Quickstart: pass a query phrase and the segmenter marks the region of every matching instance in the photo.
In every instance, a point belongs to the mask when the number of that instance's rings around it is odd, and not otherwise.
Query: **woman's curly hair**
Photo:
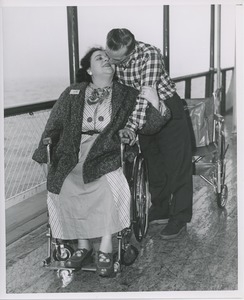
[[[79,68],[76,74],[76,82],[92,82],[91,75],[88,74],[87,71],[90,67],[91,57],[94,52],[99,51],[103,51],[105,50],[101,47],[94,47],[90,49],[81,60],[80,63],[81,68]]]

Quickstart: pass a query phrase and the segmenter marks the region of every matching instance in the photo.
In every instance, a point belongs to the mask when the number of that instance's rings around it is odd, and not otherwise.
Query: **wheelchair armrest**
[[[51,164],[51,151],[52,139],[49,137],[43,139],[43,143],[46,147],[47,155],[47,159],[48,171]]]
[[[130,143],[130,139],[128,138],[122,137],[124,138],[120,138],[121,142],[121,144],[129,144]]]
[[[218,114],[214,114],[214,119],[215,121],[223,123],[224,121],[224,117],[222,115]]]
[[[47,146],[47,145],[51,145],[52,143],[52,139],[49,137],[43,139],[43,144]]]

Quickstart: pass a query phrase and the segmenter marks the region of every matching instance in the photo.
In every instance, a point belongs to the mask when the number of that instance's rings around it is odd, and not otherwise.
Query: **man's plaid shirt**
[[[160,50],[155,47],[145,43],[137,41],[135,48],[131,54],[126,62],[116,66],[116,73],[118,81],[126,85],[131,86],[135,88],[140,91],[142,86],[146,86],[157,87],[158,94],[161,100],[165,100],[173,96],[176,91],[175,83],[171,79],[168,74],[165,68],[162,54],[161,54]],[[135,109],[129,119],[127,123],[126,127],[134,130],[141,129],[145,122],[146,118],[146,110],[148,103],[140,94],[137,99],[137,103]]]

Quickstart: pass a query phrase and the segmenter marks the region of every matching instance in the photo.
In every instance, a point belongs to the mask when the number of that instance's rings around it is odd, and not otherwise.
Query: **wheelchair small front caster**
[[[64,288],[68,286],[72,281],[74,277],[74,274],[72,270],[67,270],[61,269],[63,270],[57,270],[57,274],[58,278],[60,278],[62,281],[62,288]]]
[[[139,253],[138,249],[134,246],[129,244],[124,248],[126,249],[122,249],[121,254],[121,262],[118,261],[118,253],[117,251],[114,255],[114,258],[115,264],[113,265],[117,264],[116,268],[119,270],[115,272],[120,272],[122,267],[121,265],[128,266],[132,265],[136,259]]]
[[[122,261],[125,266],[129,266],[133,264],[137,257],[139,253],[138,249],[134,246],[132,245],[128,245],[124,251],[123,249]]]
[[[43,267],[47,267],[51,262],[51,257],[50,257],[46,258],[46,259],[42,261],[42,265]]]
[[[228,195],[228,189],[227,185],[223,185],[221,193],[216,193],[217,200],[217,204],[219,208],[224,208],[226,206]]]
[[[56,248],[54,249],[53,253],[53,257],[55,261],[65,261],[67,260],[73,255],[74,251],[72,247],[66,244],[62,245],[60,245]]]

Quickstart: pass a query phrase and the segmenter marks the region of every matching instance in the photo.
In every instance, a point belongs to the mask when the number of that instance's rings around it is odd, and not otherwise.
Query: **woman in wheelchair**
[[[130,87],[121,84],[114,80],[114,66],[110,64],[104,50],[100,48],[92,48],[81,61],[81,68],[79,72],[79,82],[67,87],[53,107],[43,133],[38,147],[33,154],[33,159],[41,164],[46,164],[48,159],[45,145],[43,143],[44,138],[50,137],[52,142],[51,162],[47,177],[47,188],[48,192],[47,201],[49,216],[49,220],[53,237],[68,240],[78,240],[77,251],[64,263],[69,267],[79,268],[84,260],[92,255],[93,251],[89,239],[102,237],[97,257],[97,271],[100,276],[109,276],[113,273],[112,240],[112,235],[130,226],[130,188],[121,168],[120,151],[121,137],[130,138],[132,153],[136,147],[134,143],[135,133],[126,127],[129,118],[135,108],[138,91]],[[146,109],[146,121],[139,133],[148,135],[156,132],[168,121],[169,113],[164,118],[150,102],[158,98],[155,92],[152,99],[148,99],[148,105]]]

